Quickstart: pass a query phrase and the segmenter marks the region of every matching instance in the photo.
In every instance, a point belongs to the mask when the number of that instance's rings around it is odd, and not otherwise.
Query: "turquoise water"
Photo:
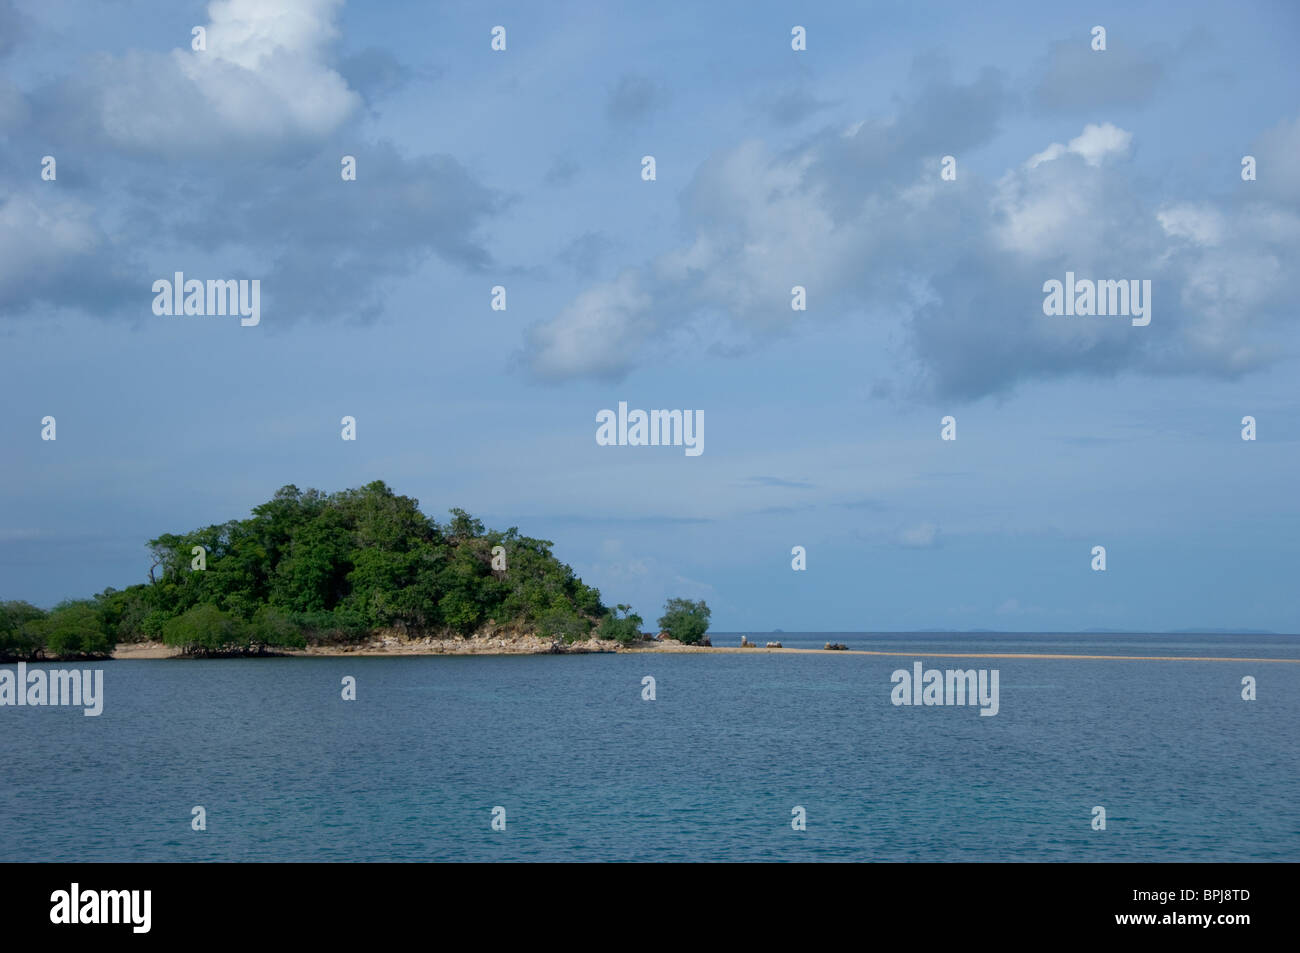
[[[920,659],[926,667],[999,669],[1000,712],[981,718],[976,707],[894,707],[890,674],[913,660],[825,653],[810,655],[652,655],[140,661],[104,662],[105,713],[90,719],[76,709],[0,708],[0,860],[972,860],[1167,861],[1300,860],[1299,664]],[[881,651],[1063,652],[1300,657],[1300,638],[1264,636],[750,635],[817,647],[829,639]],[[1243,675],[1257,678],[1258,701],[1241,700]],[[344,675],[358,679],[356,702],[339,698]],[[191,831],[191,807],[206,808],[207,831]],[[656,678],[656,701],[641,700],[644,675]],[[1095,805],[1107,808],[1107,830],[1090,827]],[[491,830],[493,807],[506,808],[506,831]],[[790,828],[795,805],[806,808],[807,830]],[[740,637],[714,635],[715,645],[735,645]]]

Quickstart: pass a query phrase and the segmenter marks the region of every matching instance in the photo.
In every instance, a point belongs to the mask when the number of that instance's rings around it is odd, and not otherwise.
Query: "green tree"
[[[29,659],[34,657],[37,651],[44,646],[43,635],[39,630],[39,623],[47,616],[44,611],[24,601],[7,601],[0,604],[0,661]]]
[[[249,626],[250,639],[253,644],[271,647],[289,647],[300,648],[306,645],[305,640],[298,626],[286,615],[271,606],[263,606],[258,610]]]
[[[568,638],[581,637],[608,615],[597,589],[588,586],[552,554],[552,542],[521,536],[514,526],[504,533],[486,530],[482,521],[455,507],[445,528],[421,512],[418,500],[396,494],[380,480],[364,486],[330,494],[285,485],[267,503],[254,507],[251,518],[209,526],[184,534],[165,534],[151,541],[150,583],[128,596],[108,591],[98,599],[109,629],[124,638],[161,638],[168,624],[204,604],[219,609],[238,632],[222,635],[213,615],[190,620],[189,629],[207,619],[195,650],[220,651],[213,639],[259,642],[257,619],[264,606],[272,606],[309,641],[354,640],[388,626],[415,634],[474,633],[490,622],[535,628]],[[507,570],[491,569],[491,548],[503,544],[510,554]],[[193,547],[204,546],[207,569],[195,572],[191,565]],[[172,639],[184,639],[185,626],[172,626]]]
[[[146,622],[152,611],[149,601],[148,587],[144,585],[133,585],[121,591],[109,587],[95,597],[95,602],[103,624],[113,643],[145,641],[153,636],[146,629]]]
[[[66,602],[59,605],[38,623],[40,632],[43,637],[45,653],[49,656],[60,657],[87,655],[108,655],[113,647],[108,633],[94,602],[86,600]]]
[[[540,617],[538,627],[542,636],[549,638],[560,638],[569,643],[588,639],[590,636],[591,622],[566,606],[555,606],[543,612]]]
[[[354,551],[348,530],[339,511],[330,509],[320,513],[313,519],[302,524],[278,550],[280,558],[272,572],[267,559],[267,575],[272,579],[269,599],[274,604],[291,612],[314,612],[330,610],[349,592],[348,575],[354,568]]]
[[[452,508],[450,512],[452,517],[447,529],[447,535],[457,541],[461,541],[475,538],[484,534],[484,524],[460,508]]]
[[[249,645],[239,622],[212,604],[202,604],[191,608],[181,615],[168,621],[163,627],[163,641],[168,645],[181,648],[186,654],[213,654],[245,650]]]
[[[643,621],[639,615],[632,613],[629,605],[619,604],[614,610],[604,617],[599,628],[599,637],[603,639],[613,639],[626,644],[639,640],[641,636],[641,628]]]
[[[657,621],[661,630],[667,633],[669,637],[687,644],[697,644],[707,631],[711,612],[704,601],[694,601],[678,598],[673,598],[666,601],[664,615]]]

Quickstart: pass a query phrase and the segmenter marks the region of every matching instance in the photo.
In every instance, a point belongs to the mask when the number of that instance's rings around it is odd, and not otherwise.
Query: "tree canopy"
[[[78,600],[61,603],[48,613],[25,602],[15,601],[0,603],[0,660],[52,657],[91,657],[108,655],[113,649],[112,635],[101,614],[99,605],[94,600]]]
[[[658,621],[661,630],[667,633],[669,637],[688,644],[696,644],[702,639],[708,628],[711,612],[704,601],[694,601],[678,598],[673,598],[666,601],[664,614]]]
[[[180,534],[164,534],[150,541],[150,582],[119,590],[109,589],[92,599],[62,605],[48,613],[22,602],[0,603],[0,657],[107,653],[116,642],[158,639],[197,654],[263,651],[267,647],[356,640],[383,628],[413,635],[470,634],[493,622],[568,640],[588,638],[595,627],[616,637],[626,637],[631,617],[615,618],[614,628],[604,628],[610,616],[598,593],[552,555],[553,542],[521,535],[515,527],[495,532],[461,509],[452,509],[445,525],[423,514],[416,499],[396,494],[378,480],[363,487],[328,494],[287,485],[243,520],[233,520]],[[504,552],[505,569],[494,568],[494,547]]]

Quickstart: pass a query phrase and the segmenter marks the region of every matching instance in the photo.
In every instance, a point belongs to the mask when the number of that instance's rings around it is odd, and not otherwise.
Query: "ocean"
[[[1300,658],[1297,636],[748,633],[756,641],[819,649],[826,640],[899,655],[666,654],[561,656],[112,661],[90,666],[104,669],[104,713],[86,718],[79,708],[0,707],[0,861],[1300,861],[1300,665],[1256,662],[1050,660],[925,658],[931,652],[1091,654]],[[894,706],[891,675],[918,661],[928,668],[998,670],[998,714],[984,717],[976,705]],[[356,678],[356,701],[341,699],[343,677]],[[1244,676],[1256,679],[1256,700],[1242,700]],[[737,645],[740,635],[711,634],[714,645]],[[653,676],[655,699],[643,700],[644,676]],[[202,807],[206,830],[193,830],[194,808]],[[1105,829],[1096,829],[1096,807],[1105,808]]]

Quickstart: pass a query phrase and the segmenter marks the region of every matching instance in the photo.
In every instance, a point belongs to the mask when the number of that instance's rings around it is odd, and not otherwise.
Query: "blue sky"
[[[717,630],[1300,628],[1295,278],[1300,234],[1300,83],[1294,66],[1300,11],[1293,3],[1048,4],[660,4],[33,3],[0,1],[0,597],[51,603],[144,580],[148,538],[243,516],[286,483],[332,491],[381,478],[438,517],[459,505],[492,525],[542,537],[610,602],[630,602],[650,621],[669,595],[706,599]],[[153,315],[152,282],[173,275],[261,279],[262,321]],[[1042,283],[1065,275],[1152,280],[1152,320],[1044,316]],[[595,444],[596,412],[618,405],[704,411],[705,452]],[[1092,546],[1107,547],[1107,572],[1090,570]],[[807,311],[789,309],[793,285],[807,287]],[[357,181],[340,179],[342,155],[357,157]],[[940,440],[942,416],[956,416],[958,440]],[[340,440],[342,416],[356,417],[358,440]],[[957,158],[956,181],[939,178],[941,156]],[[807,547],[807,571],[791,570],[792,546]],[[1241,440],[1242,416],[1257,418],[1258,440]],[[1090,49],[1092,26],[1107,28],[1107,50]],[[206,26],[208,50],[191,50],[193,26]],[[1256,156],[1257,180],[1241,180],[1242,156]],[[790,49],[793,25],[807,28],[807,50]],[[507,310],[490,309],[494,285],[507,287]],[[506,26],[507,50],[490,49],[493,26]],[[57,441],[40,440],[45,415],[57,418]],[[44,155],[56,157],[57,179],[41,180]],[[656,181],[640,177],[645,154],[656,157]]]

